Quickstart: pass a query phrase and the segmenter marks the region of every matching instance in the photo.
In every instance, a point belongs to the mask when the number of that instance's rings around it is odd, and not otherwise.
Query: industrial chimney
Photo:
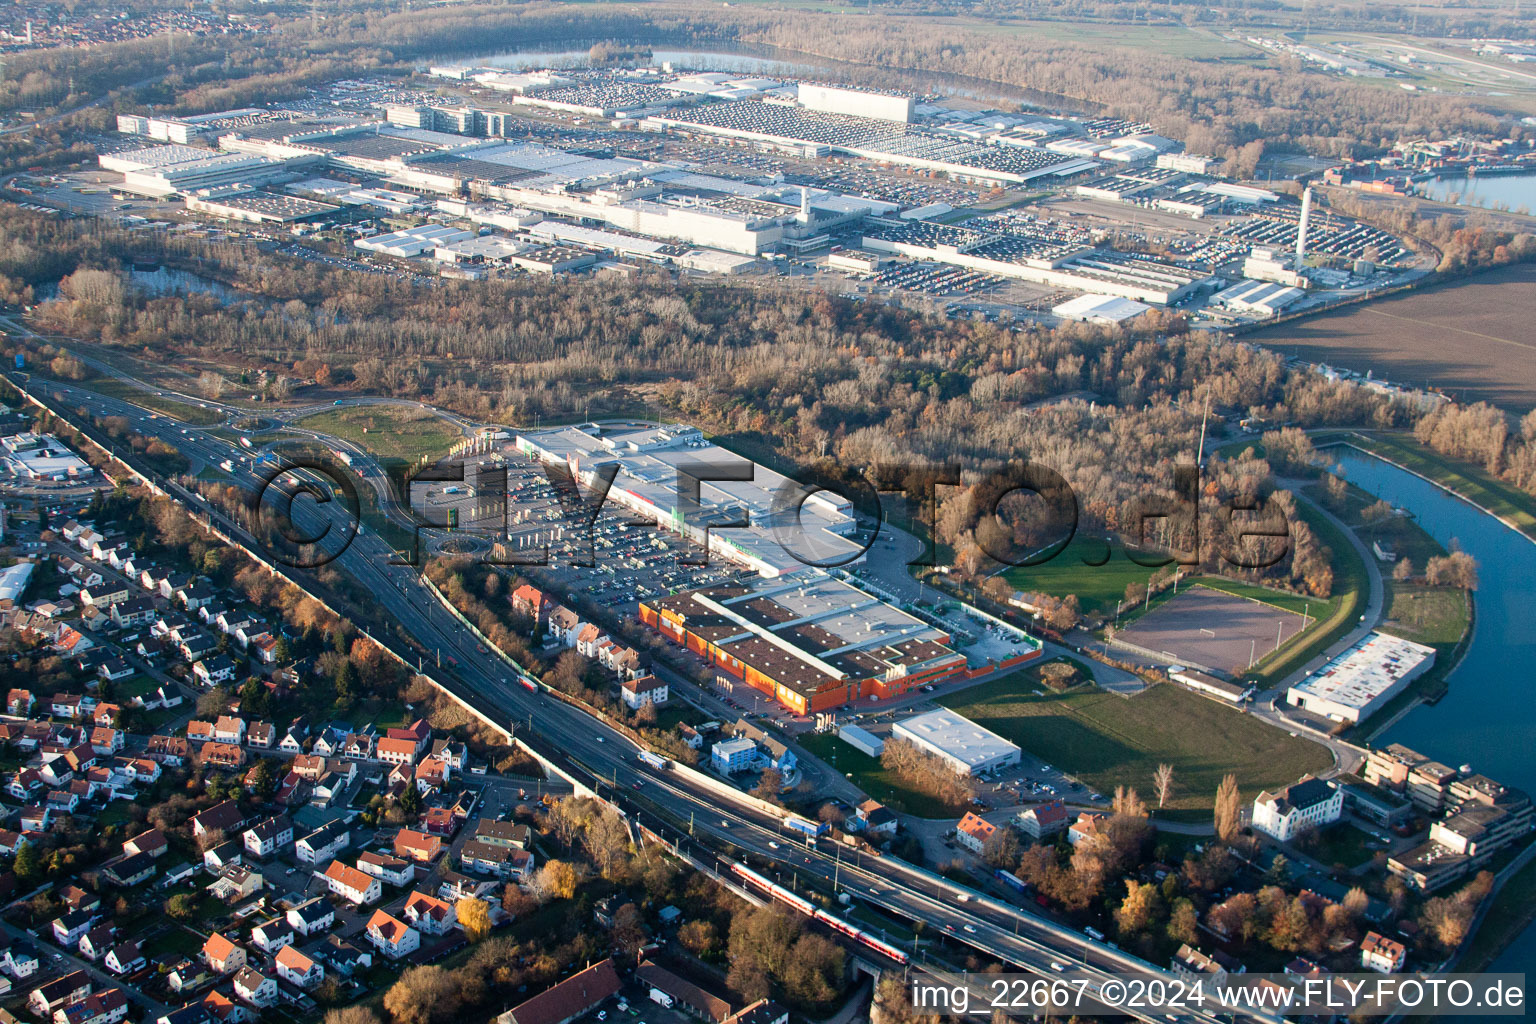
[[[1295,252],[1295,264],[1294,268],[1298,273],[1302,271],[1312,202],[1312,189],[1308,186],[1304,191],[1301,202],[1301,208]]]

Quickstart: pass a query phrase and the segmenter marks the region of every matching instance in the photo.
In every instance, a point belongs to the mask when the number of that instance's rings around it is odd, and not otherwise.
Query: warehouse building
[[[806,83],[799,83],[797,97],[802,106],[819,111],[905,123],[913,121],[914,99],[910,97],[846,88]]]
[[[1150,310],[1151,306],[1134,300],[1108,295],[1089,293],[1052,307],[1052,314],[1065,321],[1085,322],[1111,326],[1134,318]]]
[[[1373,632],[1330,661],[1302,682],[1289,688],[1286,698],[1292,705],[1335,722],[1360,723],[1403,690],[1414,680],[1433,666],[1437,652],[1432,647],[1379,632]]]
[[[443,246],[470,240],[476,237],[472,232],[440,225],[422,225],[355,240],[353,244],[357,249],[398,257],[414,257]]]
[[[585,491],[597,484],[596,471],[610,464],[617,470],[607,498],[707,548],[709,552],[773,578],[813,563],[842,564],[856,558],[863,548],[849,537],[856,525],[850,501],[827,491],[815,491],[708,442],[697,428],[685,424],[663,425],[584,424],[519,435],[515,446],[527,456],[572,469]],[[680,495],[683,471],[689,464],[728,467],[746,480],[699,480],[697,509],[685,510]]]
[[[99,155],[98,163],[103,169],[123,173],[122,191],[160,198],[180,193],[242,185],[251,186],[269,182],[287,173],[289,168],[284,161],[260,156],[218,153],[208,149],[173,144]]]
[[[244,191],[229,194],[189,195],[185,200],[187,209],[228,220],[250,223],[289,223],[321,217],[337,212],[339,207],[307,199],[261,191]]]
[[[842,726],[839,730],[838,735],[840,739],[861,752],[872,757],[878,757],[883,753],[885,741],[859,726],[850,724]]]
[[[1307,295],[1303,289],[1274,282],[1245,280],[1241,283],[1217,293],[1211,300],[1212,304],[1239,313],[1264,316],[1275,316]]]
[[[890,699],[966,670],[966,658],[951,647],[949,635],[915,617],[819,570],[804,569],[779,579],[710,587],[643,601],[639,607],[640,620],[700,656],[725,673],[770,696],[796,715],[811,715],[863,699]]]
[[[960,774],[973,776],[1020,763],[1021,751],[1018,746],[948,709],[941,709],[902,720],[893,725],[891,738],[909,741],[922,750],[940,758]]]

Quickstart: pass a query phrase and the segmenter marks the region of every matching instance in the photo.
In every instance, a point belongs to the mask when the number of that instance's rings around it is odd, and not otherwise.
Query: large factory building
[[[683,592],[642,602],[638,608],[641,620],[727,674],[770,696],[797,715],[810,715],[866,698],[887,699],[903,695],[918,686],[946,679],[967,669],[967,659],[951,647],[949,634],[818,570],[804,570],[783,578]]]

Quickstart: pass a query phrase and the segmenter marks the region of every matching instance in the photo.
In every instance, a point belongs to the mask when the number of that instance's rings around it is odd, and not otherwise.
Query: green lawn
[[[1058,597],[1076,594],[1084,616],[1113,616],[1117,605],[1123,599],[1128,583],[1145,583],[1156,570],[1133,563],[1119,543],[1078,536],[1058,555],[1043,564],[1009,569],[1003,575],[1015,589],[1028,592],[1039,592]]]
[[[1466,592],[1457,588],[1424,586],[1416,584],[1387,581],[1387,600],[1382,628],[1388,632],[1420,643],[1453,646],[1460,641],[1470,622],[1469,606]]]
[[[1369,835],[1352,825],[1345,823],[1339,823],[1322,830],[1300,844],[1302,850],[1326,866],[1342,865],[1346,868],[1353,868],[1371,859],[1375,852],[1367,844],[1373,841]]]
[[[410,463],[423,456],[440,457],[463,436],[448,422],[420,409],[381,405],[335,408],[297,421],[294,426],[333,436],[356,443],[382,459],[398,459]]]
[[[1327,768],[1332,760],[1324,748],[1307,740],[1295,738],[1240,711],[1170,685],[1155,686],[1129,700],[1089,686],[1062,694],[1040,693],[1027,686],[1022,675],[1016,674],[968,690],[942,702],[958,713],[1018,744],[1031,754],[1076,775],[1102,793],[1110,793],[1118,783],[1133,786],[1145,797],[1151,793],[1151,777],[1159,762],[1175,766],[1175,786],[1167,807],[1172,810],[1195,811],[1210,807],[1223,774],[1234,772],[1245,795],[1294,782],[1299,776]]]
[[[896,810],[927,818],[943,818],[958,817],[964,811],[963,807],[953,806],[915,789],[882,766],[880,759],[866,755],[838,738],[834,732],[804,735],[796,741],[808,751],[834,767],[837,771],[850,774],[854,783],[871,797]]]

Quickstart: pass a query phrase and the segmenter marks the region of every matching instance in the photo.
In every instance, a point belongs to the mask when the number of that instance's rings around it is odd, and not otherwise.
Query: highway
[[[586,712],[523,688],[499,659],[483,652],[476,638],[441,606],[414,569],[372,531],[363,528],[330,567],[349,576],[375,597],[380,611],[403,626],[427,654],[423,673],[556,761],[586,774],[634,819],[657,818],[657,807],[675,824],[690,825],[702,858],[708,851],[736,857],[741,850],[779,865],[788,885],[790,870],[828,890],[834,886],[897,917],[924,924],[923,942],[939,937],[968,945],[996,959],[1053,978],[1102,979],[1106,972],[1168,978],[1165,972],[1025,909],[1008,905],[890,857],[855,856],[850,862],[827,841],[812,849],[781,833],[782,822],[744,794],[708,787],[674,771],[657,771],[637,763],[638,746]],[[64,412],[84,408],[91,416],[126,416],[134,431],[163,440],[184,454],[212,466],[232,459],[235,483],[252,491],[263,484],[258,468],[238,458],[251,453],[224,438],[87,389],[12,373],[12,382]],[[353,528],[343,502],[299,499],[293,503],[293,521],[303,535],[315,536],[326,526],[339,531]],[[197,497],[172,485],[191,509],[256,551],[262,550],[255,538]],[[1213,1024],[1220,1019],[1272,1020],[1255,1014],[1187,1010],[1177,1014],[1136,1011],[1143,1020],[1167,1019]],[[372,459],[354,457],[354,467],[377,489],[384,476]],[[376,637],[409,659],[413,652],[390,636]]]

